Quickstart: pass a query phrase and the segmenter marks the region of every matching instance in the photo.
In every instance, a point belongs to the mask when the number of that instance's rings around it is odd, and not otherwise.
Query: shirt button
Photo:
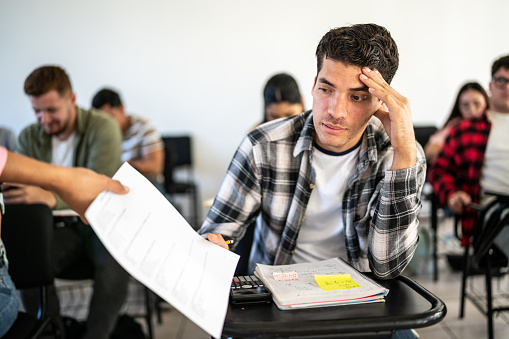
[[[301,221],[303,222],[304,221],[306,217],[305,216],[301,218],[303,219]]]
[[[313,184],[311,184],[309,185],[310,189],[314,189],[315,185]]]

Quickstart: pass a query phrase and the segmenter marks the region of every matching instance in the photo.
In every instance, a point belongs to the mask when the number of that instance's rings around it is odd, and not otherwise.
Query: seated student
[[[23,129],[18,138],[17,151],[22,154],[44,162],[65,167],[85,167],[111,177],[121,165],[121,131],[113,119],[95,110],[86,110],[76,106],[76,97],[67,73],[61,68],[56,66],[43,66],[34,70],[25,80],[24,88],[35,114],[37,122]],[[54,242],[55,274],[58,276],[75,268],[76,264],[86,260],[93,263],[94,287],[87,320],[87,338],[108,338],[114,327],[120,310],[127,294],[129,275],[109,253],[90,227],[84,224],[77,218],[66,218],[64,227],[56,227],[54,234]],[[53,192],[34,186],[15,183],[18,188],[4,193],[5,203],[15,204],[24,203],[44,203],[57,211],[70,208]],[[23,290],[23,300],[28,311],[36,313],[38,301],[37,293]],[[60,310],[56,290],[52,288],[48,299],[51,315],[58,319]]]
[[[121,129],[123,138],[122,145],[122,161],[126,161],[160,188],[162,190],[162,174],[164,166],[164,145],[159,134],[149,121],[138,116],[126,114],[124,106],[118,93],[110,89],[105,88],[97,92],[92,100],[92,107],[105,112],[113,117],[118,123]]]
[[[73,210],[77,211],[84,220],[84,213],[90,204],[101,191],[106,190],[121,194],[127,193],[128,189],[117,181],[83,168],[73,168],[57,167],[31,159],[21,155],[9,152],[6,148],[0,146],[0,182],[7,181],[39,186],[54,192],[62,198]],[[18,313],[18,299],[15,287],[8,273],[8,261],[4,246],[0,236],[0,293],[0,338],[6,333],[15,321]],[[4,211],[2,193],[0,189],[0,235],[1,233],[1,216]]]
[[[472,230],[476,216],[476,211],[467,206],[471,203],[481,203],[483,198],[489,198],[488,192],[506,195],[509,190],[509,136],[508,132],[509,126],[509,55],[497,59],[493,64],[491,73],[492,79],[489,85],[490,95],[489,109],[477,119],[462,120],[458,125],[452,127],[443,147],[430,168],[429,179],[441,203],[448,206],[454,213],[460,215],[462,230],[462,245],[469,245]]]
[[[313,109],[293,117],[262,125],[249,133],[239,146],[208,215],[199,232],[213,242],[227,249],[223,236],[231,238],[236,242],[242,238],[248,226],[256,221],[256,226],[249,271],[253,272],[256,263],[276,265],[315,261],[340,256],[361,271],[372,271],[377,278],[386,279],[397,277],[411,260],[418,242],[418,216],[421,206],[420,196],[425,179],[426,163],[422,149],[416,145],[409,102],[389,85],[397,69],[399,57],[396,44],[387,29],[374,24],[361,24],[329,30],[321,40],[316,50],[317,72],[313,86]]]
[[[286,117],[297,115],[304,111],[304,103],[297,82],[291,75],[284,73],[280,73],[272,76],[267,82],[264,88],[263,93],[264,103],[263,120],[252,128],[253,129],[263,123]]]
[[[431,136],[424,148],[427,160],[431,161],[434,159],[441,149],[450,131],[451,127],[457,125],[462,119],[471,119],[480,117],[485,111],[488,106],[489,99],[487,94],[483,87],[478,82],[469,82],[461,87],[457,96],[452,110],[443,127]]]
[[[264,100],[264,117],[263,122],[266,122],[285,117],[293,116],[302,113],[304,110],[304,103],[297,82],[291,75],[285,73],[281,73],[273,76],[268,80],[264,88],[263,94]]]

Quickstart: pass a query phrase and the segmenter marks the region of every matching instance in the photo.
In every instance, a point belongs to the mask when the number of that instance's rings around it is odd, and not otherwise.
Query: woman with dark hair
[[[487,110],[489,103],[489,98],[483,87],[478,82],[470,82],[463,85],[460,89],[453,108],[442,129],[441,129],[431,136],[425,147],[425,152],[427,160],[433,160],[440,151],[449,133],[450,128],[464,119],[475,119],[480,117]]]
[[[281,73],[273,76],[268,80],[263,91],[264,103],[264,107],[263,122],[271,121],[279,118],[292,116],[302,113],[304,110],[304,106],[302,97],[300,93],[298,85],[295,79],[291,76],[285,73]]]

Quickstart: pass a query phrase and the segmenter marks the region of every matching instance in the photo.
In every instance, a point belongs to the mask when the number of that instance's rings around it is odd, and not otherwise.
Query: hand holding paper
[[[218,339],[221,334],[228,305],[229,292],[232,278],[239,256],[213,244],[200,237],[171,204],[148,180],[125,162],[113,177],[131,189],[127,195],[119,195],[108,192],[101,193],[84,214],[105,246],[115,259],[134,277],[159,295],[212,336]]]

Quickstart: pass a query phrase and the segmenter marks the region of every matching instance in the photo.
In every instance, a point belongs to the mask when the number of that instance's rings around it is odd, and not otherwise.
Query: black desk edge
[[[429,291],[408,277],[400,276],[395,279],[400,281],[416,292],[425,299],[430,302],[431,306],[427,311],[418,314],[392,317],[390,325],[378,322],[373,322],[376,324],[366,324],[366,319],[349,319],[350,329],[356,329],[351,332],[345,333],[345,337],[355,337],[363,332],[366,333],[371,332],[375,338],[378,332],[382,337],[387,337],[387,333],[392,333],[396,330],[420,328],[434,325],[441,321],[445,317],[447,310],[445,303]],[[237,324],[240,326],[225,323],[225,327],[223,330],[223,337],[245,337],[245,329],[242,329],[242,324]],[[320,336],[324,334],[324,325],[335,322],[332,320],[328,321],[321,321],[314,325],[310,325],[306,326],[306,332],[316,334],[316,336]],[[266,335],[261,335],[262,338],[272,333],[272,329],[268,328],[262,323],[258,328],[252,327],[253,331],[258,330]],[[282,337],[289,336],[299,337],[299,335],[294,335],[283,329],[277,335]],[[302,337],[306,337],[305,333]],[[341,338],[341,335],[336,336]]]

